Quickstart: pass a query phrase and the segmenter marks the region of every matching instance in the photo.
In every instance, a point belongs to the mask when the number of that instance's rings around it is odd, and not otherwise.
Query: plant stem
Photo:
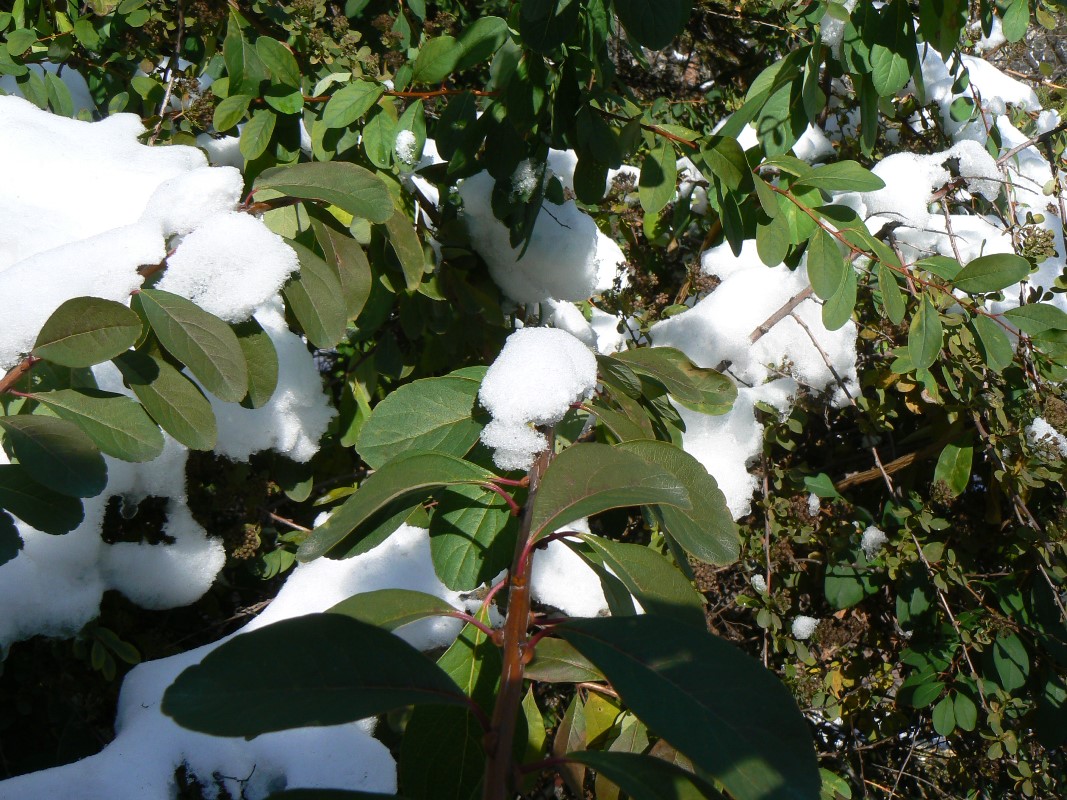
[[[554,445],[554,432],[550,429],[546,431],[549,442],[548,448],[537,457],[530,471],[529,493],[522,516],[522,520],[510,573],[507,617],[503,629],[503,662],[500,686],[489,731],[485,738],[486,764],[483,782],[483,800],[507,800],[513,778],[512,746],[521,700],[527,649],[531,602],[529,561],[532,557],[532,551],[528,546],[531,533],[532,509],[541,478],[551,462]]]
[[[10,394],[14,393],[11,388],[28,373],[33,366],[41,360],[40,358],[30,355],[10,370],[7,374],[0,378],[0,394],[6,393]]]

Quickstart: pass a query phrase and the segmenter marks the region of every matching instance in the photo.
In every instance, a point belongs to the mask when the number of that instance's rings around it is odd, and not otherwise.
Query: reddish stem
[[[462,620],[467,623],[472,625],[491,638],[495,637],[497,632],[493,629],[471,615],[465,612],[454,610],[441,614],[447,616]]]
[[[496,484],[524,488],[529,486],[529,476],[524,476],[522,479],[516,480],[497,476],[490,479],[491,482]]]
[[[569,537],[574,537],[580,534],[576,531],[566,531],[562,532],[557,532],[535,540],[528,541],[524,550],[522,563],[526,564],[530,559],[529,557],[534,549],[546,547],[550,542]]]
[[[29,372],[41,359],[33,355],[29,355],[4,375],[0,380],[0,394],[10,394],[21,396],[11,388]]]
[[[509,507],[512,516],[519,516],[522,510],[515,501],[513,497],[504,489],[494,483],[488,482],[478,484],[484,488],[494,492],[503,498]]]

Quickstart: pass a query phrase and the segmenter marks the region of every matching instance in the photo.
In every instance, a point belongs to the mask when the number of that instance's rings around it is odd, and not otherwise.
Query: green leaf
[[[77,424],[104,453],[125,461],[140,462],[152,460],[163,451],[164,441],[161,431],[140,404],[126,396],[93,389],[67,389],[29,394],[32,398],[46,406],[58,416]]]
[[[368,80],[357,80],[343,86],[335,92],[325,106],[322,119],[324,125],[329,129],[346,128],[369,111],[383,94],[385,87],[376,82]]]
[[[745,153],[735,137],[710,136],[698,155],[709,173],[731,191],[752,189],[752,174]]]
[[[722,564],[733,563],[738,558],[740,547],[738,528],[727,507],[725,498],[715,480],[701,463],[690,454],[670,443],[643,439],[621,443],[617,448],[633,453],[671,473],[687,490],[693,506],[692,511],[686,512],[672,506],[656,506],[652,511],[660,516],[663,528],[686,552],[705,563]]]
[[[429,40],[422,46],[414,62],[412,76],[412,82],[417,83],[437,84],[445,80],[455,69],[463,50],[456,39],[448,35],[442,35]]]
[[[581,5],[578,0],[525,0],[520,4],[519,31],[525,45],[538,53],[548,53],[566,41],[577,25]]]
[[[15,558],[23,547],[23,541],[11,516],[0,510],[0,566]]]
[[[223,43],[223,57],[229,79],[230,93],[245,93],[255,96],[259,96],[259,84],[268,78],[267,69],[254,48],[244,37],[236,16],[231,13],[228,25],[227,33]]]
[[[421,379],[399,387],[378,404],[360,432],[356,448],[362,459],[376,470],[392,457],[408,450],[431,450],[463,457],[477,441],[485,422],[475,420],[476,401],[485,367],[461,369],[443,377]]]
[[[396,512],[398,504],[410,504],[424,498],[434,490],[444,486],[485,483],[494,476],[491,472],[461,459],[441,453],[418,451],[409,451],[394,458],[368,477],[358,489],[322,525],[318,526],[298,549],[298,560],[310,561],[335,547],[353,532],[359,533],[360,527],[373,522],[379,512]]]
[[[265,170],[256,178],[254,190],[273,189],[292,197],[320,200],[334,205],[354,215],[376,223],[386,222],[394,213],[392,199],[384,183],[370,171],[349,162],[307,162]]]
[[[388,109],[381,104],[371,111],[361,131],[362,146],[367,157],[372,164],[379,169],[386,170],[391,167],[395,154],[395,146],[397,131],[397,121],[391,105]]]
[[[973,445],[968,439],[946,445],[939,456],[934,473],[934,482],[944,481],[949,488],[953,497],[963,493],[970,480],[973,452]]]
[[[129,351],[113,360],[126,383],[151,417],[177,441],[193,450],[211,450],[217,441],[217,423],[209,401],[192,381],[163,359],[145,352]]]
[[[1011,42],[1018,42],[1024,37],[1030,24],[1030,5],[1028,0],[1010,0],[1003,12],[1002,19],[1004,36]]]
[[[857,548],[849,551],[850,562],[827,565],[824,580],[824,594],[829,604],[836,609],[848,608],[857,604],[867,597],[876,593],[880,585],[879,577],[867,566],[867,560],[862,551]]]
[[[242,349],[235,333],[225,322],[180,296],[156,289],[144,289],[136,295],[152,328],[163,347],[173,356],[186,366],[203,386],[223,401],[238,402],[246,396],[248,389],[248,374]]]
[[[851,318],[857,300],[857,279],[855,270],[847,265],[842,274],[842,281],[831,296],[824,302],[822,310],[822,319],[824,327],[829,331],[837,330],[844,326]]]
[[[91,439],[74,423],[48,416],[24,414],[0,417],[0,428],[19,463],[34,480],[61,494],[76,497],[92,497],[103,491],[107,482],[107,468],[104,459]]]
[[[788,689],[770,672],[753,659],[710,633],[670,618],[644,615],[569,621],[556,627],[558,633],[601,669],[624,703],[645,723],[701,769],[713,775],[737,800],[783,800],[800,797],[818,797],[820,780],[808,727]]]
[[[459,38],[460,55],[455,66],[455,70],[463,70],[489,60],[507,39],[509,34],[507,22],[503,18],[494,16],[486,16],[476,19],[470,26],[465,28]]]
[[[810,492],[821,498],[842,498],[830,478],[824,472],[817,475],[804,478],[805,489]]]
[[[141,321],[134,312],[121,303],[94,297],[79,297],[66,301],[57,308],[44,324],[36,340],[32,354],[67,367],[88,367],[108,360],[130,348],[138,339],[142,330]]]
[[[239,150],[247,161],[254,161],[266,151],[274,131],[277,119],[276,115],[272,110],[262,109],[254,112],[250,120],[245,124],[240,135]]]
[[[412,223],[403,212],[397,211],[385,222],[389,242],[400,263],[408,290],[416,290],[423,280],[426,264],[421,242]]]
[[[879,290],[881,294],[883,307],[889,320],[894,324],[899,324],[904,319],[906,312],[906,306],[903,294],[891,269],[883,263],[879,263],[877,269],[877,277]]]
[[[84,513],[80,500],[56,492],[34,481],[22,465],[0,465],[0,509],[6,510],[35,529],[52,535],[69,533],[83,521]]]
[[[845,280],[845,271],[851,269],[842,255],[834,238],[820,227],[811,238],[807,247],[807,268],[808,276],[815,294],[823,300],[829,300],[835,293]]]
[[[912,14],[905,0],[894,0],[882,9],[870,53],[870,63],[874,88],[879,97],[887,97],[895,94],[903,88],[911,76],[912,66],[916,59],[916,43]]]
[[[692,0],[661,0],[657,3],[652,0],[615,0],[615,10],[627,32],[638,43],[652,50],[659,50],[664,48],[677,36],[683,32],[692,10]]]
[[[954,711],[954,704],[952,698],[946,694],[937,704],[934,708],[932,716],[934,730],[940,735],[944,737],[949,737],[955,731],[956,723]]]
[[[726,800],[711,785],[696,775],[659,758],[634,753],[586,750],[567,754],[568,758],[590,767],[609,780],[634,800]]]
[[[571,683],[604,681],[604,676],[595,666],[568,643],[560,639],[546,637],[535,645],[533,660],[525,667],[525,677],[533,680],[550,682]]]
[[[261,408],[271,399],[278,383],[279,363],[277,351],[270,337],[253,316],[245,321],[232,326],[244,355],[248,374],[248,392],[241,402],[242,406],[248,408]]]
[[[304,98],[300,89],[291,89],[284,87],[273,87],[263,94],[263,99],[266,104],[279,113],[287,115],[295,115],[300,113],[304,106]],[[269,135],[267,139],[269,144]]]
[[[1067,314],[1057,307],[1047,303],[1031,303],[1004,312],[1003,316],[1023,332],[1032,335],[1036,335],[1048,330],[1067,330]]]
[[[977,334],[987,366],[995,372],[1001,372],[1011,364],[1014,357],[1014,349],[1008,336],[1001,325],[994,320],[986,316],[976,316],[971,320],[971,324]]]
[[[672,200],[676,192],[677,172],[675,152],[672,143],[665,141],[648,153],[642,163],[639,181],[639,200],[646,214],[657,214]]]
[[[913,318],[909,328],[908,345],[908,351],[915,367],[919,369],[929,368],[936,360],[941,350],[943,330],[937,309],[928,297],[924,295],[918,311]]]
[[[956,692],[953,703],[955,723],[961,729],[967,731],[974,731],[977,723],[977,708],[973,700],[968,696],[961,692]]]
[[[212,123],[216,131],[225,132],[237,125],[244,117],[253,97],[247,94],[234,94],[223,99],[215,109]]]
[[[423,592],[404,589],[383,589],[357,594],[344,600],[328,609],[327,613],[340,614],[356,619],[364,623],[392,631],[404,625],[432,616],[448,615],[457,609],[438,597]]]
[[[484,731],[467,709],[439,706],[422,706],[415,709],[406,727],[400,747],[399,782],[405,794],[415,800],[471,800],[478,796],[485,765],[485,752],[482,746]],[[440,659],[437,666],[468,695],[485,709],[496,701],[496,691],[501,671],[500,649],[480,630],[469,624]]]
[[[556,758],[563,759],[575,751],[584,750],[587,744],[585,705],[580,692],[575,692],[557,728],[553,739],[551,752]],[[586,771],[585,767],[573,762],[564,761],[559,768],[560,775],[566,782],[573,796],[581,796]]]
[[[236,636],[215,648],[200,663],[184,670],[164,693],[161,710],[183,727],[212,735],[251,738],[264,733],[298,727],[342,724],[417,703],[466,705],[467,699],[453,681],[423,655],[391,633],[342,615],[322,613],[288,619]]]
[[[510,564],[519,522],[499,494],[479,486],[458,486],[442,491],[429,526],[431,555],[436,575],[451,590],[468,591],[488,582]]]
[[[15,30],[6,35],[6,47],[9,54],[16,57],[20,56],[36,42],[38,38],[34,28],[15,28]]]
[[[316,234],[316,238],[326,256],[327,261],[334,269],[338,278],[345,304],[348,320],[355,320],[363,309],[371,293],[373,276],[366,254],[355,239],[350,236],[334,230],[327,225],[323,225],[314,220],[313,224]]]
[[[672,475],[636,456],[604,444],[583,443],[574,445],[560,453],[546,471],[536,496],[531,517],[531,534],[534,541],[575,520],[613,508],[647,504],[669,504],[687,511],[693,509],[687,491]]]
[[[788,219],[780,212],[766,221],[760,220],[757,224],[756,237],[757,253],[763,263],[770,267],[775,267],[782,263],[788,254],[791,243],[791,237]]]
[[[331,348],[344,338],[347,327],[347,312],[337,274],[315,253],[295,240],[286,239],[286,243],[295,251],[300,263],[300,270],[292,276],[283,289],[283,296],[311,343],[320,348]]]
[[[1002,253],[979,257],[969,262],[955,277],[953,281],[955,288],[970,293],[994,292],[1012,285],[1026,278],[1030,271],[1030,263],[1023,257],[1012,254]]]
[[[299,90],[301,83],[301,76],[299,67],[295,58],[292,53],[285,45],[269,36],[259,36],[255,43],[255,50],[264,65],[269,69],[274,81]]]
[[[579,539],[590,549],[593,558],[611,570],[648,613],[668,616],[682,620],[702,630],[706,628],[702,597],[684,576],[680,570],[663,556],[645,545],[616,542],[590,534],[582,534]],[[588,559],[590,554],[579,548]]]
[[[674,400],[693,410],[708,414],[723,414],[729,411],[737,395],[736,385],[727,377],[713,370],[697,367],[682,351],[669,347],[643,347],[622,352],[612,357],[610,361],[603,359],[599,362],[603,371],[605,363],[621,362],[633,372],[651,378],[661,384]]]
[[[817,188],[828,192],[841,191],[870,192],[886,188],[883,180],[854,161],[846,160],[817,167],[793,183],[794,191],[804,188]]]
[[[1011,692],[1022,687],[1026,682],[1030,669],[1030,660],[1025,647],[1017,635],[1011,633],[998,635],[990,649],[992,664],[1000,686],[1007,692]]]

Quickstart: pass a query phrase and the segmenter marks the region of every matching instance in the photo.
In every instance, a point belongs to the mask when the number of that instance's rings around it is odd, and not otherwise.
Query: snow
[[[587,397],[596,386],[596,360],[588,347],[567,331],[551,328],[523,328],[509,336],[500,354],[489,368],[480,388],[479,400],[493,418],[480,435],[483,443],[494,450],[494,462],[503,470],[527,469],[531,466],[535,455],[547,447],[546,437],[529,426],[552,425],[559,421],[574,403]]]
[[[204,783],[210,786],[214,772],[228,777],[224,784],[232,795],[256,800],[286,788],[337,788],[383,793],[396,792],[395,764],[386,747],[371,737],[372,725],[370,721],[265,734],[253,740],[214,737],[182,729],[159,711],[163,693],[183,669],[200,661],[224,640],[284,619],[325,610],[349,596],[386,587],[405,588],[433,594],[460,608],[465,605],[459,595],[446,589],[433,574],[427,531],[404,525],[375,550],[352,559],[337,561],[323,559],[297,567],[271,605],[240,631],[220,641],[171,657],[138,665],[126,676],[119,699],[115,739],[101,752],[77,762],[0,782],[0,800],[22,800],[29,797],[71,797],[75,786],[77,800],[173,800],[175,770],[183,764]],[[444,646],[454,638],[462,623],[452,618],[432,618],[401,628],[397,634],[418,648]],[[249,778],[242,789],[237,779]]]
[[[871,525],[864,530],[861,537],[861,548],[868,560],[872,559],[878,554],[888,541],[887,534],[875,526]]]
[[[1058,431],[1042,417],[1037,417],[1026,429],[1026,436],[1032,445],[1047,446],[1053,453],[1058,451],[1060,458],[1067,458],[1067,437]]]
[[[394,147],[397,158],[403,165],[413,165],[419,161],[417,150],[417,140],[413,131],[409,130],[401,130],[397,133]]]
[[[795,638],[801,640],[807,640],[813,635],[819,623],[818,619],[808,616],[800,615],[794,618],[791,627],[792,633]]]
[[[761,574],[757,573],[750,576],[750,584],[755,591],[760,594],[767,594],[768,588],[765,576]]]
[[[615,242],[600,232],[592,218],[579,209],[572,200],[558,206],[545,200],[525,254],[510,245],[508,228],[494,217],[491,206],[493,178],[484,172],[466,179],[458,189],[464,205],[463,212],[475,248],[485,261],[493,279],[505,294],[516,303],[535,303],[550,299],[578,301],[610,288],[624,258]],[[513,184],[518,191],[530,176],[517,174],[518,184]]]

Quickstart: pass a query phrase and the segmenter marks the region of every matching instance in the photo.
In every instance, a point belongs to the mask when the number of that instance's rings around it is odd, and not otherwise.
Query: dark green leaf
[[[323,113],[322,122],[328,128],[346,128],[369,111],[383,94],[385,87],[375,81],[365,80],[356,80],[342,87],[335,92],[327,103]]]
[[[443,35],[429,40],[423,45],[415,59],[413,67],[412,79],[413,83],[422,83],[435,84],[444,81],[455,69],[463,50],[458,41],[451,36]]]
[[[15,558],[23,546],[23,541],[12,518],[0,509],[0,566]]]
[[[535,499],[531,520],[531,532],[534,540],[550,533],[572,521],[613,508],[646,504],[669,504],[688,512],[692,507],[687,491],[670,473],[650,464],[639,457],[607,445],[584,443],[572,446],[560,454],[546,471]]]
[[[551,682],[574,683],[604,681],[604,676],[595,666],[568,643],[560,639],[552,638],[544,638],[535,647],[533,660],[526,667],[525,676],[533,680]]]
[[[269,70],[275,81],[289,87],[299,89],[301,81],[300,69],[294,56],[285,45],[269,36],[260,36],[255,43],[255,50],[262,62]]]
[[[802,188],[817,188],[828,192],[841,191],[870,192],[886,188],[883,180],[854,161],[841,161],[817,167],[793,183],[793,189],[798,190]]]
[[[463,457],[478,440],[483,424],[475,420],[475,404],[485,368],[466,368],[443,377],[422,379],[400,387],[378,404],[360,432],[356,447],[362,459],[373,468],[378,468],[391,458],[408,450],[432,450]]]
[[[217,440],[217,423],[209,401],[194,383],[163,359],[140,351],[130,351],[113,360],[126,383],[151,417],[173,438],[191,449],[208,450],[213,448]]]
[[[909,328],[908,349],[912,362],[916,368],[924,369],[929,367],[936,361],[941,349],[943,334],[943,330],[937,309],[925,294],[918,311],[913,318]]]
[[[576,0],[525,0],[520,5],[519,30],[524,42],[530,49],[542,53],[547,53],[555,49],[567,39],[575,28],[579,19],[580,3]]]
[[[254,112],[251,118],[244,126],[240,134],[239,148],[241,153],[247,161],[254,161],[266,151],[274,131],[277,120],[276,114],[272,110],[262,109]]]
[[[136,314],[123,304],[95,297],[81,297],[68,300],[59,306],[43,325],[34,345],[33,355],[67,367],[87,367],[106,361],[132,347],[141,334],[142,324]]]
[[[702,597],[677,567],[657,552],[644,545],[617,542],[589,534],[582,534],[580,539],[589,549],[593,558],[612,571],[648,613],[672,617],[686,622],[702,630],[706,628]]]
[[[421,242],[412,223],[403,212],[397,211],[385,222],[385,226],[390,244],[400,263],[404,276],[406,285],[409,290],[415,290],[422,281],[426,264]]]
[[[722,795],[703,779],[675,765],[654,757],[633,753],[586,750],[568,754],[567,758],[577,761],[596,770],[599,776],[603,776],[614,783],[633,800],[725,800]]]
[[[954,709],[955,724],[963,730],[968,731],[974,731],[977,723],[977,708],[973,700],[968,696],[961,692],[956,692],[953,703]]]
[[[818,797],[820,782],[815,755],[806,723],[788,689],[772,674],[750,657],[720,639],[683,622],[668,618],[647,615],[569,621],[555,630],[602,670],[625,704],[658,735],[722,783],[738,800],[781,800]]]
[[[952,698],[947,695],[938,702],[933,711],[932,718],[934,730],[940,735],[946,737],[950,736],[955,731],[956,723],[954,711],[954,704]]]
[[[704,145],[699,154],[699,160],[703,161],[707,171],[731,191],[751,189],[752,177],[746,155],[735,137],[709,137],[709,143]]]
[[[258,96],[260,82],[268,78],[267,70],[254,48],[244,37],[235,15],[231,14],[226,35],[223,44],[223,56],[229,79],[230,94],[243,93]]]
[[[697,367],[683,352],[671,347],[643,347],[622,352],[611,358],[615,361],[621,361],[633,372],[649,377],[660,383],[673,399],[690,409],[708,414],[723,414],[730,410],[737,395],[736,385],[729,378],[714,370]],[[601,370],[605,362],[601,360]]]
[[[1025,333],[1032,335],[1036,335],[1048,330],[1067,330],[1067,314],[1057,307],[1047,303],[1032,303],[1008,310],[1002,314],[1005,318]]]
[[[365,253],[359,243],[350,236],[334,230],[313,220],[317,240],[326,256],[327,262],[335,269],[345,303],[348,319],[355,320],[366,304],[371,292],[372,272]]]
[[[369,113],[366,121],[361,131],[362,145],[369,161],[376,167],[383,170],[390,169],[395,155],[395,147],[398,121],[392,107],[387,108],[380,104]]]
[[[436,575],[445,585],[454,590],[469,591],[490,580],[510,564],[519,522],[499,494],[479,486],[457,486],[442,491],[429,526],[431,554]]]
[[[241,402],[242,406],[249,408],[262,408],[271,398],[278,384],[279,364],[277,351],[270,337],[254,317],[232,326],[245,357],[249,380],[248,393]]]
[[[282,87],[273,87],[263,94],[263,101],[273,109],[282,114],[289,115],[295,115],[300,113],[304,106],[304,98],[301,90]],[[266,140],[269,142],[269,135]]]
[[[661,516],[663,528],[686,552],[705,563],[728,564],[738,559],[740,545],[738,529],[727,507],[725,499],[715,480],[701,463],[688,453],[670,443],[643,439],[621,443],[618,448],[631,452],[668,471],[687,489],[693,508],[687,512],[672,506],[654,507],[654,512]]]
[[[852,268],[846,262],[834,238],[820,227],[811,238],[807,247],[807,266],[808,276],[815,294],[823,300],[829,300],[842,284],[845,279],[845,271]]]
[[[105,461],[91,439],[74,423],[48,416],[23,414],[15,416],[0,417],[0,427],[15,456],[32,478],[46,487],[62,494],[77,497],[92,497],[103,491],[107,482],[107,469]]]
[[[270,188],[292,197],[321,200],[334,205],[354,215],[376,223],[386,222],[394,213],[392,199],[384,183],[370,171],[349,162],[308,162],[264,170],[257,178],[254,185],[254,190]]]
[[[822,318],[824,327],[829,331],[837,330],[844,326],[850,319],[856,303],[857,295],[857,279],[855,270],[849,265],[842,273],[842,281],[832,295],[824,302],[822,310]]]
[[[52,491],[33,480],[22,465],[0,465],[0,509],[4,509],[39,531],[51,534],[63,534],[72,531],[83,521],[84,513],[80,500]]]
[[[104,453],[125,461],[140,462],[152,460],[163,451],[164,441],[161,431],[139,403],[125,396],[92,389],[67,389],[28,395],[46,406],[58,416],[77,424]]]
[[[217,132],[224,132],[234,127],[243,119],[253,96],[246,94],[233,94],[222,100],[215,109],[212,123]]]
[[[692,0],[662,0],[658,3],[651,0],[615,0],[615,8],[620,20],[628,33],[635,41],[652,50],[659,50],[664,48],[677,36],[682,33],[689,19],[692,8]]]
[[[466,705],[467,700],[455,683],[421,653],[390,633],[340,614],[312,614],[279,622],[234,637],[212,650],[199,664],[185,669],[165,692],[161,710],[184,727],[211,735],[254,737],[264,733],[298,727],[341,724],[417,703]]]
[[[1012,363],[1014,356],[1014,350],[1008,335],[1000,324],[987,316],[977,316],[972,319],[971,323],[978,337],[987,366],[995,372],[1001,372]]]
[[[239,402],[248,392],[248,375],[243,353],[235,333],[226,323],[182,297],[156,289],[140,291],[137,297],[152,328],[163,347],[187,367],[203,386],[222,400],[229,402]]]
[[[494,476],[489,471],[458,458],[441,453],[417,451],[408,451],[391,460],[365,480],[358,490],[336,509],[325,523],[317,527],[298,550],[298,560],[309,561],[329,551],[362,525],[373,522],[377,513],[391,510],[396,513],[395,504],[416,502],[442,486],[485,483]]]
[[[460,70],[469,68],[487,60],[500,48],[507,39],[509,34],[507,22],[503,18],[494,16],[486,16],[476,19],[470,27],[465,28],[459,38],[461,53],[454,68]]]
[[[446,615],[456,611],[450,604],[433,595],[418,591],[403,589],[383,589],[357,594],[327,609],[327,613],[341,614],[390,631],[415,621],[428,617]]]
[[[991,648],[993,666],[1000,686],[1006,691],[1011,692],[1022,687],[1025,683],[1030,671],[1030,660],[1025,647],[1019,638],[1013,633],[999,635],[995,640]]]
[[[958,272],[953,281],[955,288],[971,293],[994,292],[1012,285],[1026,278],[1030,271],[1030,263],[1023,257],[1012,254],[1002,253],[978,257],[970,262]]]
[[[877,270],[878,287],[881,294],[883,307],[889,320],[894,324],[900,324],[906,313],[906,306],[903,294],[890,268],[883,263],[879,263]]]
[[[289,307],[293,312],[311,343],[320,348],[331,348],[344,338],[347,325],[347,311],[337,275],[317,254],[294,240],[286,239],[287,244],[297,253],[301,269],[288,281],[283,289],[283,294]]]
[[[642,164],[639,181],[639,199],[642,207],[647,214],[658,214],[674,197],[676,190],[677,172],[675,151],[670,142],[665,141],[647,154]]]

